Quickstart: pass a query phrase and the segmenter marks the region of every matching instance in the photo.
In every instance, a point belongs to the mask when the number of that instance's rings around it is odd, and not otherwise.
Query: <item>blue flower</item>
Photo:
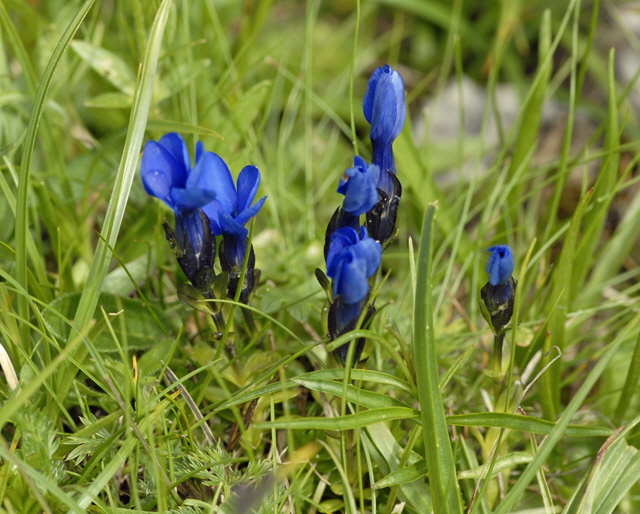
[[[368,278],[372,276],[380,265],[382,250],[381,244],[370,238],[365,227],[361,227],[360,233],[351,227],[344,227],[336,230],[332,235],[329,250],[327,256],[327,275],[333,279],[333,291],[334,297],[340,296],[345,304],[351,304],[358,303],[366,297],[369,291]]]
[[[244,225],[261,209],[267,197],[262,198],[252,205],[258,190],[260,182],[260,173],[257,167],[250,165],[245,167],[240,173],[237,180],[237,189],[231,173],[225,162],[217,154],[213,154],[212,168],[208,174],[202,177],[200,184],[201,187],[214,191],[215,199],[203,207],[203,210],[210,220],[211,224],[211,229],[215,235],[230,235],[238,239],[247,238],[248,232]]]
[[[494,286],[507,283],[511,276],[514,269],[514,260],[512,252],[508,245],[496,245],[487,249],[491,254],[487,263],[485,271],[489,274],[489,283]]]
[[[195,166],[191,167],[189,153],[185,142],[179,134],[169,132],[158,141],[147,141],[143,152],[141,164],[141,176],[146,193],[163,201],[174,211],[176,218],[176,235],[179,247],[184,250],[189,242],[196,255],[200,254],[205,236],[203,223],[198,210],[213,200],[217,194],[213,188],[204,186],[202,182],[213,162],[213,153],[204,152],[201,141],[197,146]]]
[[[391,184],[387,184],[386,171],[395,172],[395,165],[392,148],[392,143],[398,136],[403,128],[406,116],[406,109],[403,77],[388,65],[376,69],[369,80],[363,103],[364,116],[371,125],[370,136],[372,143],[373,158],[372,162],[380,167],[381,171],[379,188],[388,193],[391,191]]]
[[[378,193],[376,187],[380,173],[380,168],[374,164],[368,165],[362,157],[356,156],[354,159],[354,166],[346,170],[340,181],[337,191],[345,196],[342,209],[351,215],[358,216],[365,213],[374,207],[378,200]]]

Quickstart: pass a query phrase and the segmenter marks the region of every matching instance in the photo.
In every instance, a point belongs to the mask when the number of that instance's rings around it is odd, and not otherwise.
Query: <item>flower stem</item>
[[[504,337],[504,332],[494,335],[493,361],[493,369],[497,376],[502,376],[502,360]]]

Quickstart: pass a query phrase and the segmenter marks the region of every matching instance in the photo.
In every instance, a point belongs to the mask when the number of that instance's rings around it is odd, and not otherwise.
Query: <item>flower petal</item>
[[[187,189],[181,188],[175,188],[171,190],[171,198],[177,210],[184,212],[199,209],[211,202],[215,197],[215,192],[208,190],[197,188],[191,188]]]
[[[514,260],[512,252],[508,245],[497,245],[489,248],[488,250],[491,254],[487,263],[485,270],[489,275],[489,281],[491,285],[496,286],[496,285],[506,283],[510,278],[514,268]]]
[[[341,253],[348,247],[357,243],[359,239],[357,231],[351,227],[343,227],[338,229],[331,235],[330,246],[326,257],[327,271],[328,276],[335,279],[335,275],[338,273],[337,266],[337,261]]]
[[[343,206],[343,210],[348,213],[357,216],[366,213],[374,207],[378,200],[377,183],[380,172],[380,168],[376,164],[368,165],[361,157],[356,156],[353,167],[346,170],[342,178],[338,187],[337,192],[345,195]]]
[[[348,249],[341,257],[338,266],[338,275],[334,282],[334,294],[338,294],[342,296],[344,303],[349,304],[357,303],[365,297],[369,290],[369,286],[362,260],[357,257],[352,249]]]
[[[143,174],[141,171],[141,176],[144,187],[148,194],[157,198],[165,202],[170,207],[175,210],[175,206],[171,198],[170,191],[171,177],[164,172],[156,169],[157,170],[146,170]]]
[[[140,171],[141,175],[144,181],[146,175],[157,171],[161,171],[166,183],[165,187],[171,188],[176,187],[184,187],[186,183],[189,168],[185,168],[181,162],[177,160],[173,154],[166,148],[162,145],[154,141],[148,141],[145,146],[142,157]],[[156,196],[153,192],[148,191],[151,195]]]
[[[380,265],[382,253],[382,248],[380,243],[370,238],[366,238],[353,247],[359,257],[365,265],[364,275],[368,278],[374,274]]]
[[[238,197],[237,210],[239,212],[243,211],[249,207],[255,198],[260,184],[260,173],[257,167],[252,165],[248,165],[243,168],[238,177],[237,182],[237,193]]]
[[[230,235],[234,237],[239,239],[243,239],[247,237],[248,233],[248,229],[245,228],[243,224],[240,223],[230,215],[226,213],[222,213],[220,217],[220,223],[222,227],[222,233],[226,235]]]
[[[222,235],[224,231],[221,218],[224,213],[223,209],[220,203],[216,197],[210,202],[201,208],[209,219],[212,233],[216,236]]]
[[[217,208],[221,209],[223,213],[234,214],[237,208],[237,195],[235,185],[230,171],[227,165],[219,155],[211,152],[205,152],[200,158],[195,166],[199,169],[195,171],[197,178],[197,185],[202,189],[210,190],[216,193]],[[205,208],[205,212],[209,215],[209,211]]]
[[[257,214],[262,207],[267,197],[265,196],[259,200],[252,206],[240,212],[235,217],[235,221],[241,225],[245,225],[251,218]]]
[[[166,149],[176,160],[185,171],[189,170],[191,167],[189,152],[183,137],[176,133],[169,133],[160,138],[161,139],[157,142]]]
[[[371,139],[383,143],[391,143],[396,139],[403,128],[406,116],[406,109],[404,95],[404,84],[399,73],[393,71],[390,73],[383,73],[378,80],[375,94],[371,111],[371,130],[370,135]]]

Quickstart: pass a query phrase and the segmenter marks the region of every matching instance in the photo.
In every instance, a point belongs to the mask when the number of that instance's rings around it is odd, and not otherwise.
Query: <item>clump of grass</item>
[[[621,83],[615,57],[636,37],[614,25],[625,15],[606,18],[599,3],[502,2],[358,1],[345,7],[341,2],[234,2],[76,3],[48,0],[0,6],[4,50],[0,55],[1,137],[0,318],[5,376],[12,365],[20,382],[0,386],[0,509],[7,512],[416,512],[504,514],[515,512],[637,512],[640,471],[637,388],[640,375],[640,319],[637,312],[638,260],[636,114],[629,96],[635,85]],[[179,286],[186,281],[163,234],[162,222],[173,215],[145,194],[137,174],[142,143],[173,131],[224,156],[232,171],[252,162],[262,170],[262,192],[269,197],[251,232],[261,279],[250,306],[219,299],[232,324],[226,335],[215,334],[205,313],[181,304]],[[324,311],[326,300],[312,270],[323,265],[324,230],[335,206],[334,188],[356,153],[370,158],[368,130],[360,105],[370,71],[388,62],[404,75],[410,117],[394,148],[403,193],[396,240],[385,250],[373,324],[329,342]],[[485,281],[485,248],[509,243],[516,257],[517,294],[500,377],[492,372],[491,333],[479,314],[479,292]],[[471,79],[484,91],[486,102],[479,130],[443,143],[427,136],[430,112],[422,108]],[[366,337],[365,363],[345,369],[330,356],[332,349]],[[489,124],[502,110],[504,85],[522,99],[515,121],[496,120],[496,139],[490,140]],[[462,127],[471,110],[463,103],[449,113]],[[542,113],[552,101],[562,115],[550,120]],[[559,141],[553,154],[544,153],[549,132]],[[237,342],[237,353],[222,351],[227,336]],[[591,136],[580,140],[581,120],[588,120]],[[610,50],[610,30],[623,35]],[[250,311],[256,325],[248,326],[241,311]]]

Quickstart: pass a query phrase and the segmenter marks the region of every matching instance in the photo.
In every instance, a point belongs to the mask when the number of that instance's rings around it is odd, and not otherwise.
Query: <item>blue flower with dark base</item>
[[[512,276],[514,265],[513,253],[508,245],[497,245],[489,248],[490,256],[485,269],[489,276],[489,280],[481,290],[481,300],[480,305],[483,316],[496,336],[502,337],[512,316],[513,312],[517,282]]]
[[[257,167],[251,165],[243,168],[238,177],[236,186],[228,166],[218,155],[214,155],[212,170],[201,180],[200,185],[215,192],[215,199],[203,207],[204,212],[210,220],[211,229],[215,235],[223,235],[223,241],[220,253],[220,261],[223,270],[229,273],[229,280],[227,293],[229,297],[234,297],[236,292],[247,249],[250,253],[240,300],[246,303],[254,286],[254,269],[255,261],[252,248],[248,248],[248,230],[245,226],[248,221],[259,212],[267,197],[262,198],[252,205],[257,193],[260,183],[260,173]]]
[[[392,193],[392,185],[384,171],[396,172],[392,148],[392,144],[403,128],[406,116],[406,109],[403,77],[388,65],[376,69],[370,78],[363,103],[364,116],[371,125],[370,136],[372,144],[373,157],[372,162],[380,167],[381,171],[378,187],[388,194]]]
[[[330,335],[333,340],[356,328],[358,321],[367,305],[370,289],[368,280],[376,271],[380,265],[382,250],[381,244],[370,238],[365,227],[361,227],[359,232],[351,227],[344,227],[338,229],[332,234],[327,259],[327,275],[333,280],[332,289],[333,298],[329,311],[328,321]],[[359,339],[353,353],[353,362],[357,364],[364,345],[364,339]],[[336,348],[336,353],[343,363],[347,359],[349,344]],[[369,306],[363,320],[363,326],[367,326],[375,312],[374,306]]]
[[[262,198],[252,206],[260,184],[260,173],[257,167],[251,165],[243,168],[238,177],[236,186],[228,166],[218,155],[213,154],[212,169],[206,176],[202,176],[201,187],[214,191],[215,199],[202,208],[211,221],[211,229],[215,235],[229,234],[244,239],[248,234],[245,224],[259,212],[267,197]]]
[[[141,163],[141,175],[144,187],[149,194],[162,200],[175,212],[175,232],[165,223],[165,232],[171,246],[176,250],[177,260],[187,277],[195,287],[203,291],[208,290],[214,275],[213,270],[216,248],[215,238],[211,232],[209,220],[202,212],[202,207],[213,200],[216,194],[212,188],[202,187],[202,183],[215,159],[213,153],[203,151],[202,143],[198,142],[195,165],[191,167],[189,154],[186,144],[181,136],[175,133],[164,135],[159,141],[149,141],[145,146]]]
[[[202,182],[214,160],[214,154],[203,151],[202,143],[198,142],[195,167],[191,167],[189,154],[186,144],[181,136],[175,133],[164,135],[159,141],[147,141],[143,152],[140,172],[144,187],[148,194],[162,200],[174,211],[176,218],[176,234],[179,247],[185,249],[187,240],[197,256],[201,251],[204,238],[204,226],[198,210],[213,200],[217,194],[212,187],[203,187]]]
[[[326,258],[329,248],[332,234],[339,228],[350,227],[357,231],[360,227],[360,216],[373,209],[379,199],[379,194],[377,188],[377,183],[380,171],[378,166],[371,164],[367,164],[365,160],[356,155],[353,167],[346,169],[337,188],[337,192],[345,196],[342,206],[337,209],[329,222],[325,235],[325,242],[324,253]]]
[[[370,78],[363,103],[363,111],[366,119],[371,124],[370,137],[372,144],[372,163],[380,167],[380,172],[376,187],[379,191],[379,199],[375,206],[367,212],[366,225],[372,237],[382,243],[394,235],[398,208],[402,191],[402,186],[396,175],[396,170],[393,149],[393,143],[400,133],[404,125],[406,114],[404,83],[400,74],[387,65],[376,69]]]
[[[361,227],[360,233],[349,226],[336,230],[332,236],[329,251],[327,257],[327,275],[333,279],[333,292],[334,296],[340,295],[346,304],[354,304],[365,298],[369,291],[368,278],[374,274],[380,264],[382,252],[382,248],[380,244],[369,237],[365,227]]]

